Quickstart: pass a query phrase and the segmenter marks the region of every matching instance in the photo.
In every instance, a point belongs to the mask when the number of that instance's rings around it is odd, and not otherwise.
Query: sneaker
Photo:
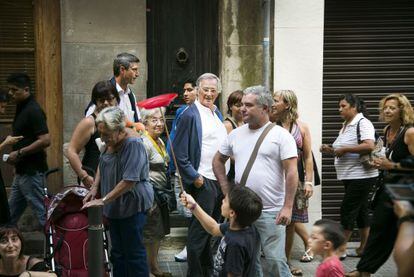
[[[187,251],[185,246],[182,251],[174,256],[175,257],[175,261],[178,262],[186,262],[187,260]]]

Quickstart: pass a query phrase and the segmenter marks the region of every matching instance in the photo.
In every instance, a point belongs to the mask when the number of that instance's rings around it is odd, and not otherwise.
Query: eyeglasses
[[[106,101],[111,102],[116,98],[113,96],[108,96],[110,97],[105,97],[97,99],[96,101],[99,102],[104,103]]]
[[[149,120],[148,120],[151,124],[156,125],[157,123],[164,124],[164,119],[160,118],[153,118]]]
[[[217,93],[217,89],[213,88],[201,87],[199,88],[205,92]]]

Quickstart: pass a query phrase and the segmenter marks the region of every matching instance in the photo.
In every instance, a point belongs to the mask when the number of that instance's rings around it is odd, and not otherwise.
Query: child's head
[[[235,222],[241,227],[250,226],[261,214],[263,206],[262,202],[260,198],[255,192],[248,188],[243,186],[237,186],[235,185],[224,199],[222,204],[221,211],[223,216],[227,218],[234,218]]]
[[[344,231],[341,225],[334,221],[327,219],[320,219],[314,223],[312,230],[311,236],[309,240],[310,246],[312,250],[315,254],[322,255],[330,251],[334,251],[338,249],[342,245],[345,243]]]

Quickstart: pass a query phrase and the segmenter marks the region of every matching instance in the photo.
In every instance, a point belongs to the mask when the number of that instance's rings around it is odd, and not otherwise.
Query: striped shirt
[[[333,144],[333,148],[336,149],[344,147],[358,146],[357,131],[357,125],[360,119],[363,118],[360,122],[360,128],[361,141],[367,140],[371,140],[375,141],[375,130],[373,124],[369,120],[364,117],[362,113],[358,113],[351,122],[347,125],[344,123],[343,127],[340,131],[338,136]],[[373,168],[367,168],[362,165],[359,159],[360,155],[357,153],[349,153],[349,152],[340,157],[335,157],[335,166],[338,180],[363,179],[370,178],[378,176],[378,170]]]

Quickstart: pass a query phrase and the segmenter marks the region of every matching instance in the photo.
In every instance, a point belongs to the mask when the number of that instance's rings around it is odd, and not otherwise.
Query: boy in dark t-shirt
[[[193,214],[198,219],[205,230],[213,236],[223,236],[218,249],[214,262],[214,267],[213,276],[255,276],[255,260],[260,243],[260,238],[257,230],[252,224],[261,214],[263,205],[259,196],[249,188],[245,187],[235,186],[223,200],[221,208],[221,215],[230,221],[222,224],[219,224],[199,207],[192,196],[183,192],[181,196],[181,201]]]

